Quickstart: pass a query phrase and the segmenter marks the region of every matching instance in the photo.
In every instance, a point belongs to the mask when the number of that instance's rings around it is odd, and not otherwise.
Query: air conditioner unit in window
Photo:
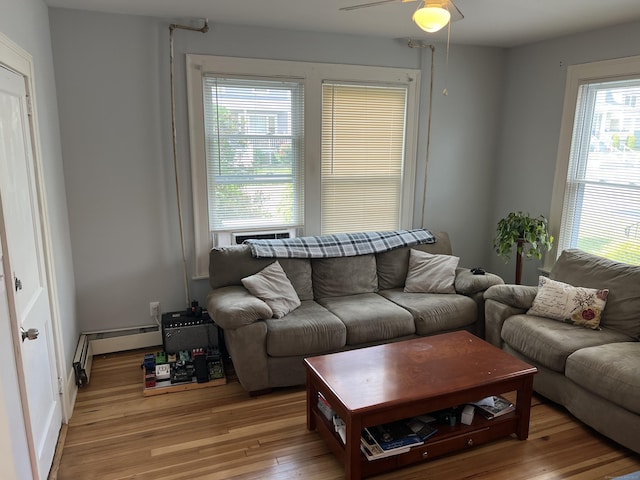
[[[245,240],[252,239],[277,239],[292,238],[296,236],[296,231],[295,227],[290,229],[273,231],[251,231],[231,232],[232,244],[242,244]]]

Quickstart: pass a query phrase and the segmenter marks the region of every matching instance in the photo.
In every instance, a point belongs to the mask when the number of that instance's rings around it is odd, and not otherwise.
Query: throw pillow
[[[599,329],[602,312],[606,305],[609,289],[594,289],[583,287],[575,287],[565,283],[552,280],[543,276],[539,277],[538,291],[533,301],[532,307],[528,310],[527,314],[545,317],[593,329]]]
[[[454,285],[459,258],[451,255],[443,255],[433,254],[413,249],[410,252],[408,270],[404,290],[405,292],[418,293],[456,293]]]
[[[278,261],[276,261],[255,274],[241,279],[242,285],[252,294],[265,302],[273,310],[273,317],[277,318],[281,318],[301,305],[300,300],[292,285]]]

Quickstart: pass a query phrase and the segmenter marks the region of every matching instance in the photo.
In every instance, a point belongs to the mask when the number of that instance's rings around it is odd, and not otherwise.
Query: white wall
[[[549,218],[564,95],[567,67],[571,65],[640,54],[640,23],[633,23],[583,34],[579,34],[512,49],[508,53],[504,107],[501,129],[501,140],[496,175],[488,187],[495,191],[492,219],[493,233],[498,220],[511,211],[527,211],[533,215],[542,214]],[[513,282],[515,275],[515,261],[505,263],[494,254],[489,267],[509,282]],[[527,260],[524,265],[523,284],[537,285],[539,261]]]
[[[89,331],[149,324],[148,302],[159,300],[164,311],[181,310],[185,305],[171,149],[169,70],[169,23],[173,20],[51,9],[50,14],[58,97],[77,292],[77,308],[82,330]],[[492,192],[486,188],[493,175],[499,121],[505,51],[496,48],[452,47],[449,57],[446,98],[441,93],[444,86],[444,45],[436,45],[436,95],[434,99],[433,126],[425,227],[450,231],[456,254],[469,266],[488,263]],[[185,76],[185,53],[414,68],[424,65],[423,83],[429,79],[430,52],[409,49],[404,42],[375,38],[213,25],[208,34],[176,30],[175,35],[176,91],[178,143],[189,265],[193,267],[193,226],[190,183]],[[425,93],[421,102],[421,128],[418,173],[416,180],[416,226],[420,226],[428,98]],[[203,303],[209,286],[207,280],[191,281],[192,297]]]

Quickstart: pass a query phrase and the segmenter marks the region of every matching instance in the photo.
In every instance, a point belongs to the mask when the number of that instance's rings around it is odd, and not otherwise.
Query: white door
[[[6,286],[12,323],[12,332],[25,421],[34,477],[42,480],[46,479],[51,465],[62,420],[53,340],[51,308],[49,298],[40,223],[40,212],[35,180],[30,127],[24,78],[0,66],[0,231],[5,249],[3,260]],[[21,331],[31,332],[24,340],[21,336]]]

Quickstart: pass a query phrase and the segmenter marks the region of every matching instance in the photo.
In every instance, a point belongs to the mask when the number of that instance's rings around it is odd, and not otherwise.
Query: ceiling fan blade
[[[447,0],[450,5],[449,11],[452,17],[452,21],[454,21],[464,19],[464,16],[460,10],[455,4],[452,0]]]
[[[362,4],[345,7],[339,8],[340,11],[348,11],[376,6],[390,3],[401,2],[416,1],[414,0],[379,0],[373,2]]]

